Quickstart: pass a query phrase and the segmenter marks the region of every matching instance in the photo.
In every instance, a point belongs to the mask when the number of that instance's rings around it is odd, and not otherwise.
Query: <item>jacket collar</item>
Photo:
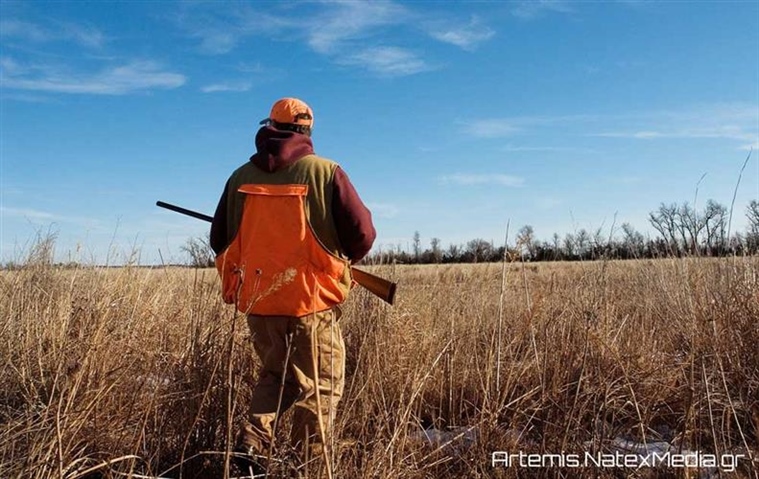
[[[257,152],[249,158],[256,166],[264,171],[271,172],[290,166],[303,157],[314,153],[311,138],[303,134],[275,129],[270,126],[264,126],[257,132],[255,141]]]

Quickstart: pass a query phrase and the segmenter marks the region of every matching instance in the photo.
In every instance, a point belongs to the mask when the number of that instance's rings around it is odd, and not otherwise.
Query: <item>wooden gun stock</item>
[[[396,288],[397,284],[367,272],[356,268],[352,268],[352,274],[354,281],[384,301],[392,305],[394,302]],[[157,200],[156,205],[163,208],[198,219],[212,223],[213,218],[210,216]]]
[[[397,284],[354,267],[352,270],[353,279],[360,285],[384,301],[392,305],[394,301]]]

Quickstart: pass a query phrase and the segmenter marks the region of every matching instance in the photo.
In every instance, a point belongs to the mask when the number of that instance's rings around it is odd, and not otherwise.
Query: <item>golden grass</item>
[[[746,455],[734,477],[757,477],[759,433],[759,258],[502,265],[376,266],[372,271],[401,282],[395,307],[388,307],[362,290],[356,290],[345,307],[343,323],[347,348],[347,385],[338,416],[334,477],[383,478],[504,477],[686,477],[688,470],[515,469],[491,466],[490,453],[496,450],[553,453],[594,451],[618,436],[641,442],[665,440],[685,449]],[[224,477],[231,425],[241,420],[256,367],[243,319],[221,302],[215,270],[104,268],[60,269],[43,264],[0,274],[0,478]],[[459,432],[440,443],[419,438],[423,427]],[[274,455],[286,460],[289,452],[283,440]],[[272,477],[280,477],[289,467],[277,464]]]

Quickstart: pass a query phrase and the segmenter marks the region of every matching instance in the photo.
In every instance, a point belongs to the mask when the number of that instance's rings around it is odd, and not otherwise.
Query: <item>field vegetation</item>
[[[396,306],[389,307],[359,288],[355,290],[341,319],[347,346],[347,381],[333,451],[335,477],[355,478],[678,477],[759,477],[759,257],[727,257],[617,261],[376,266],[368,269],[400,283]],[[43,249],[13,271],[0,271],[0,478],[114,478],[121,477],[222,478],[229,473],[227,452],[233,444],[235,427],[244,415],[256,365],[244,320],[220,301],[217,275],[212,269],[56,267]],[[611,452],[621,443],[642,445],[665,442],[678,451],[742,455],[735,472],[681,468],[522,468],[491,464],[492,452],[559,453]],[[284,439],[276,449],[271,478],[297,475]],[[278,433],[286,439],[287,415]]]

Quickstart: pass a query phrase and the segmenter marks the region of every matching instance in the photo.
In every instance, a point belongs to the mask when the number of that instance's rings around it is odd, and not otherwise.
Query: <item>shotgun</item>
[[[352,276],[356,283],[363,287],[384,301],[392,305],[394,301],[397,284],[363,270],[351,266]],[[163,208],[201,220],[209,222],[213,222],[213,217],[191,210],[157,200],[156,205]]]

